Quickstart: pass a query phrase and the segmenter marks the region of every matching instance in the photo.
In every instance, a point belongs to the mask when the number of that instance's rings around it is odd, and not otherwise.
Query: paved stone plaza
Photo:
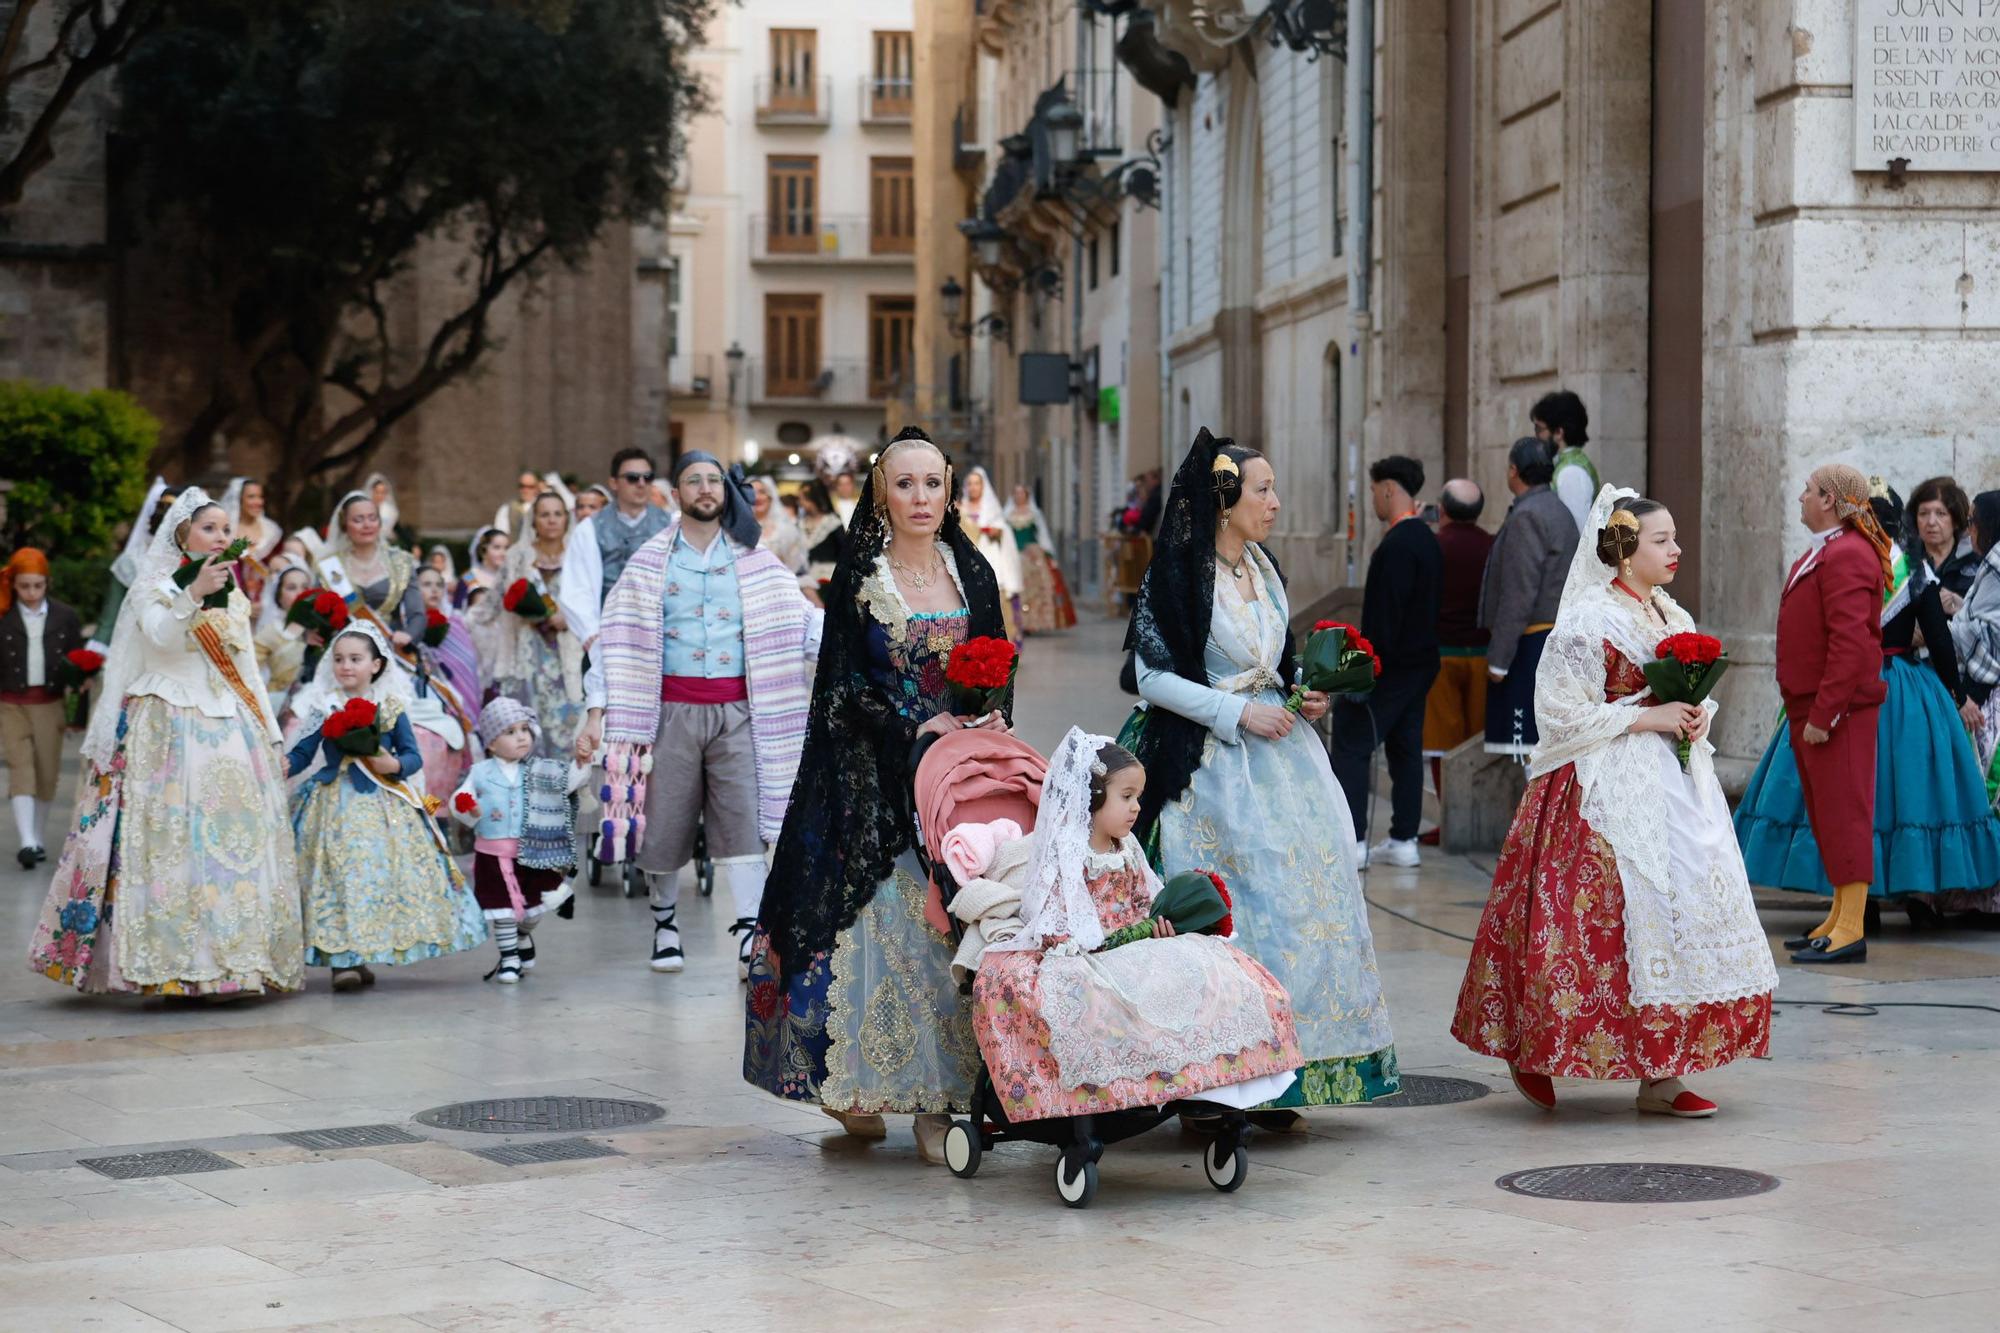
[[[1445,1034],[1466,948],[1483,897],[1491,859],[1430,857],[1421,871],[1375,871],[1370,898],[1438,929],[1371,914],[1404,1073],[1476,1080],[1493,1094],[1463,1104],[1311,1113],[1308,1135],[1255,1137],[1245,1187],[1221,1196],[1203,1180],[1199,1141],[1170,1127],[1106,1151],[1095,1205],[1072,1212],[1054,1198],[1050,1150],[1006,1144],[967,1182],[918,1161],[906,1118],[880,1144],[852,1141],[821,1115],[753,1093],[740,1079],[741,1000],[720,907],[685,897],[690,968],[673,978],[649,973],[646,913],[607,885],[543,931],[540,968],[512,991],[481,984],[487,952],[384,973],[374,990],[336,998],[318,971],[305,995],[229,1006],[78,998],[26,971],[25,943],[47,877],[6,868],[0,881],[0,1329],[1090,1329],[1325,1327],[1544,1329],[1557,1309],[1573,1327],[1674,1331],[1984,1329],[1994,1326],[2000,1161],[1988,1122],[2000,1097],[2000,1012],[1885,1008],[1864,1018],[1782,1006],[1771,1058],[1691,1081],[1724,1108],[1706,1123],[1635,1117],[1631,1085],[1559,1084],[1562,1110],[1545,1118],[1512,1093],[1498,1064],[1470,1057]],[[1913,937],[1893,913],[1868,966],[1827,976],[1784,967],[1780,999],[2000,1004],[2000,936]],[[1777,1177],[1776,1189],[1726,1203],[1557,1203],[1496,1189],[1500,1175],[1550,1165],[1627,1161],[1743,1168]],[[1095,623],[1030,650],[1022,700],[1028,738],[1046,749],[1071,719],[1113,731],[1128,701],[1115,690],[1117,624]],[[650,1101],[665,1114],[628,1130],[505,1137],[426,1127],[411,1117],[447,1103],[543,1094]],[[75,1162],[161,1147],[210,1149],[232,1168],[119,1181]],[[473,1154],[493,1146],[582,1137],[616,1155],[513,1167]],[[387,1124],[419,1142],[309,1150],[274,1137],[288,1131]],[[1775,934],[1807,923],[1801,911],[1766,913]]]

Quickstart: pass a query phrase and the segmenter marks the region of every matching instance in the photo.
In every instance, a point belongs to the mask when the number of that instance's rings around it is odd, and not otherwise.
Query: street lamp
[[[1048,108],[1041,117],[1047,133],[1051,162],[1058,172],[1069,168],[1077,158],[1080,136],[1085,122],[1084,113],[1065,97]]]
[[[729,402],[734,403],[742,369],[746,354],[737,341],[733,340],[724,354],[728,367]]]
[[[1315,61],[1322,55],[1332,55],[1345,59],[1347,40],[1347,6],[1344,0],[1274,0],[1262,18],[1271,22],[1267,40],[1274,46],[1282,45]]]
[[[973,321],[962,323],[958,319],[964,307],[965,290],[953,276],[949,276],[938,293],[947,326],[954,336],[963,339],[982,333],[1010,344],[1010,330],[1006,319],[996,312],[990,312]]]
[[[977,262],[982,268],[996,268],[1003,262],[1003,248],[1008,240],[1008,233],[996,223],[984,218],[963,219],[958,225],[961,232],[973,247]]]

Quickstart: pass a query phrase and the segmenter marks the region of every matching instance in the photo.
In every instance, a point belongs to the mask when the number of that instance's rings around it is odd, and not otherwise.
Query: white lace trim
[[[1050,1033],[1050,1047],[1065,1086],[1096,1085],[1182,1069],[1272,1042],[1275,1032],[1261,989],[1222,942],[1210,936],[1190,935],[1161,940],[1146,939],[1097,954],[1051,954],[1043,959],[1038,990],[1042,1014]]]
[[[1531,757],[1532,778],[1572,764],[1582,793],[1580,814],[1614,851],[1624,891],[1628,979],[1634,1004],[1686,1005],[1723,1002],[1774,991],[1778,979],[1712,764],[1713,747],[1706,740],[1695,746],[1688,773],[1682,775],[1667,737],[1627,730],[1649,693],[1607,703],[1604,645],[1608,642],[1636,666],[1651,661],[1660,631],[1648,625],[1638,602],[1612,588],[1610,572],[1595,555],[1596,534],[1616,500],[1634,493],[1605,486],[1583,531],[1536,679],[1535,711],[1542,742]],[[1664,592],[1653,594],[1670,634],[1693,630],[1693,620]]]

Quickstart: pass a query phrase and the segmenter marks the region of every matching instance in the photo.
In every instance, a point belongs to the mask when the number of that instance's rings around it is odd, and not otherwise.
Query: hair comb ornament
[[[1211,467],[1211,475],[1226,473],[1240,477],[1240,469],[1237,463],[1225,454],[1218,453]]]

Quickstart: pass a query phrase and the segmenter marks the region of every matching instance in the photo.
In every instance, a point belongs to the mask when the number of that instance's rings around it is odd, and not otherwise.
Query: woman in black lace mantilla
[[[943,667],[952,648],[972,637],[1004,635],[996,577],[960,528],[949,461],[922,432],[909,428],[882,450],[856,508],[849,545],[826,591],[826,623],[801,765],[767,885],[749,981],[745,1078],[787,1100],[816,1101],[853,1133],[880,1138],[883,1112],[919,1113],[918,1146],[937,1161],[947,1112],[965,1108],[979,1064],[967,1004],[950,976],[951,945],[924,920],[925,878],[913,851],[910,753],[920,734],[960,728],[968,720],[953,715]]]

